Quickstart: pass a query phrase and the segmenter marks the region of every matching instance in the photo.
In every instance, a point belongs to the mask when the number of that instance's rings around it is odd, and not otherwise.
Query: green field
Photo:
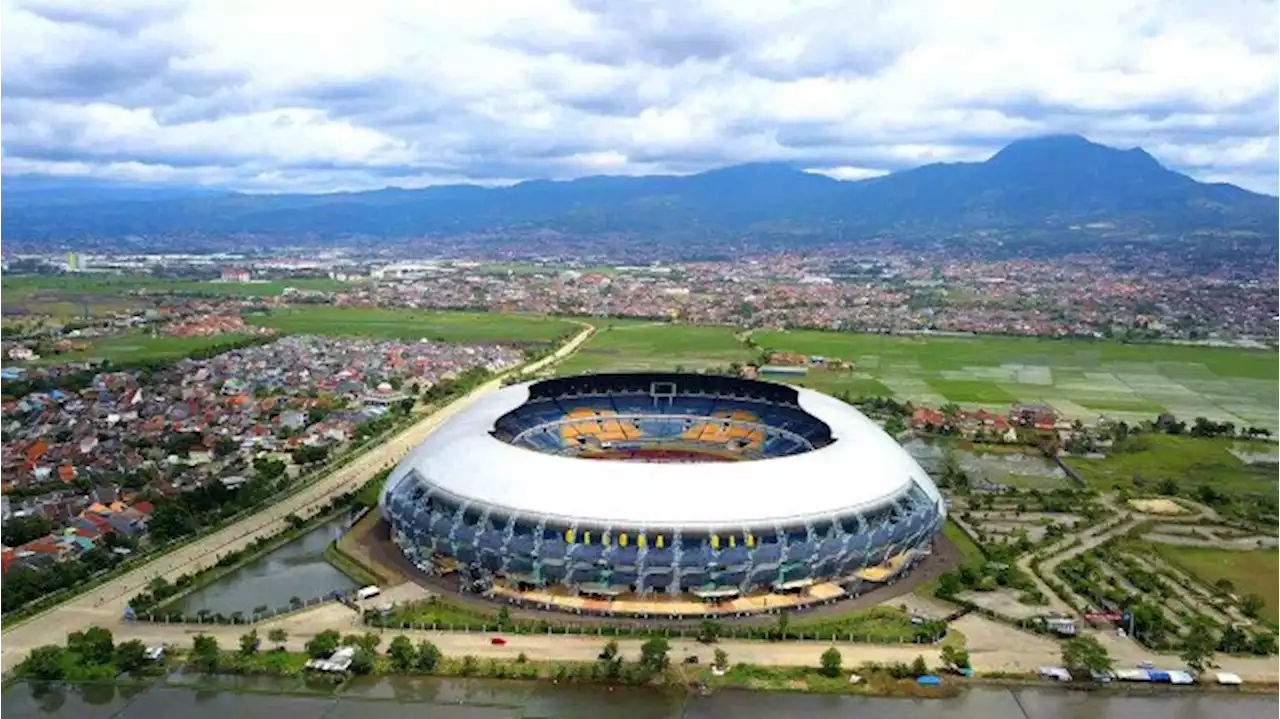
[[[934,379],[927,382],[931,387],[952,403],[964,404],[1001,405],[1011,405],[1019,399],[994,382],[967,380]]]
[[[90,344],[88,351],[77,351],[42,356],[40,360],[25,364],[38,365],[62,364],[73,361],[106,359],[117,365],[147,360],[177,360],[189,356],[193,351],[213,345],[231,343],[243,339],[244,335],[224,335],[209,337],[176,337],[130,334],[100,339],[87,340]]]
[[[952,402],[971,408],[982,406],[1004,412],[1017,401],[1051,404],[1062,416],[1090,421],[1100,416],[1131,421],[1147,420],[1166,410],[1187,421],[1197,416],[1278,430],[1277,407],[1280,402],[1279,365],[1275,351],[1213,348],[1164,344],[1135,344],[1077,339],[865,335],[814,331],[756,331],[751,336],[758,350],[739,342],[729,328],[621,321],[611,330],[602,330],[561,371],[572,372],[712,367],[758,359],[761,350],[787,351],[852,361],[852,370],[813,369],[806,376],[770,378],[837,394],[892,396],[933,408]]]
[[[733,328],[711,327],[628,321],[600,327],[596,335],[577,353],[557,367],[560,374],[633,370],[653,370],[682,368],[690,370],[726,366],[732,362],[747,362],[753,358],[753,353],[735,337]]]
[[[6,296],[21,299],[36,293],[56,293],[102,295],[125,295],[136,291],[161,292],[165,291],[207,293],[240,296],[256,295],[263,296],[281,294],[285,288],[333,291],[352,288],[357,284],[324,278],[296,278],[266,282],[230,283],[109,274],[81,274],[74,275],[5,277],[0,282],[0,288]]]
[[[764,379],[801,386],[834,395],[846,393],[851,397],[868,396],[892,396],[893,392],[879,381],[853,372],[815,370],[803,376],[794,377],[788,376],[769,376]]]
[[[433,340],[455,342],[504,342],[547,343],[575,332],[579,326],[568,320],[539,316],[461,312],[438,312],[425,310],[357,308],[317,306],[274,310],[269,314],[245,318],[251,323],[274,328],[283,333],[378,337],[414,340],[425,338]]]
[[[1186,419],[1204,416],[1242,426],[1253,425],[1279,429],[1276,408],[1280,398],[1276,377],[1280,368],[1275,351],[1212,348],[1161,344],[1140,345],[1078,339],[1064,340],[999,337],[956,338],[952,337],[869,335],[801,331],[753,333],[753,339],[762,348],[821,355],[853,361],[855,373],[878,380],[898,398],[934,407],[950,402],[1005,410],[1014,402],[1048,403],[1065,416],[1089,421],[1101,415],[1131,421],[1149,419],[1166,410]]]
[[[1132,438],[1122,445],[1126,451],[1114,452],[1105,459],[1065,458],[1065,462],[1082,476],[1090,486],[1101,488],[1122,487],[1134,489],[1134,478],[1141,478],[1149,492],[1162,480],[1170,477],[1186,490],[1207,483],[1225,492],[1257,492],[1276,493],[1276,466],[1263,464],[1248,465],[1229,451],[1239,440],[1216,438],[1199,438],[1161,434],[1147,434]]]
[[[1280,554],[1275,550],[1233,550],[1152,544],[1164,560],[1210,584],[1222,579],[1228,579],[1234,586],[1234,593],[1239,596],[1256,593],[1265,602],[1261,617],[1274,623],[1280,620]]]

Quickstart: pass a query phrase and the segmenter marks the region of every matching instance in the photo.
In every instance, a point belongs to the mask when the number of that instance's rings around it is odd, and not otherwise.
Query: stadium
[[[380,507],[395,545],[418,569],[433,575],[456,574],[461,588],[513,601],[579,612],[691,615],[753,612],[832,601],[894,580],[928,552],[945,516],[944,503],[931,479],[895,441],[851,405],[813,390],[733,377],[676,373],[578,375],[513,385],[481,397],[442,425],[392,472],[381,497]]]

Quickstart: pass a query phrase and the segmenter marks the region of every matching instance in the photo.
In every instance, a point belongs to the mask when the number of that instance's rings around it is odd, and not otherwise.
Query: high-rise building
[[[82,258],[75,252],[73,251],[68,253],[67,265],[66,270],[73,273],[79,272],[83,269]]]

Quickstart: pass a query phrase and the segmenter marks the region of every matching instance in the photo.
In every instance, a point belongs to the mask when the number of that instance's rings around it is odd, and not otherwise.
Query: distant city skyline
[[[6,175],[26,173],[216,187],[256,192],[309,192],[452,183],[503,184],[530,178],[564,179],[586,175],[681,174],[745,162],[780,161],[843,179],[860,179],[933,162],[981,161],[1015,138],[1070,132],[1116,147],[1141,146],[1170,167],[1204,181],[1222,181],[1274,195],[1280,192],[1280,15],[1272,2],[911,2],[513,2],[451,3],[121,0],[96,6],[48,0],[6,0],[0,7],[6,38],[3,53],[3,168]]]

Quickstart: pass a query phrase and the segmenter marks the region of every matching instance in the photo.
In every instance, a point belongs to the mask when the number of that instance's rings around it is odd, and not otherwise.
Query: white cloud
[[[4,172],[41,171],[214,184],[253,190],[316,190],[466,180],[495,183],[522,178],[693,171],[744,161],[783,160],[843,178],[867,177],[926,162],[982,159],[1013,138],[1052,132],[1079,132],[1104,143],[1145,147],[1175,169],[1276,193],[1279,65],[1277,5],[1265,0],[1129,0],[809,1],[747,0],[616,2],[585,0],[428,2],[291,0],[192,0],[185,2],[1,0]]]

